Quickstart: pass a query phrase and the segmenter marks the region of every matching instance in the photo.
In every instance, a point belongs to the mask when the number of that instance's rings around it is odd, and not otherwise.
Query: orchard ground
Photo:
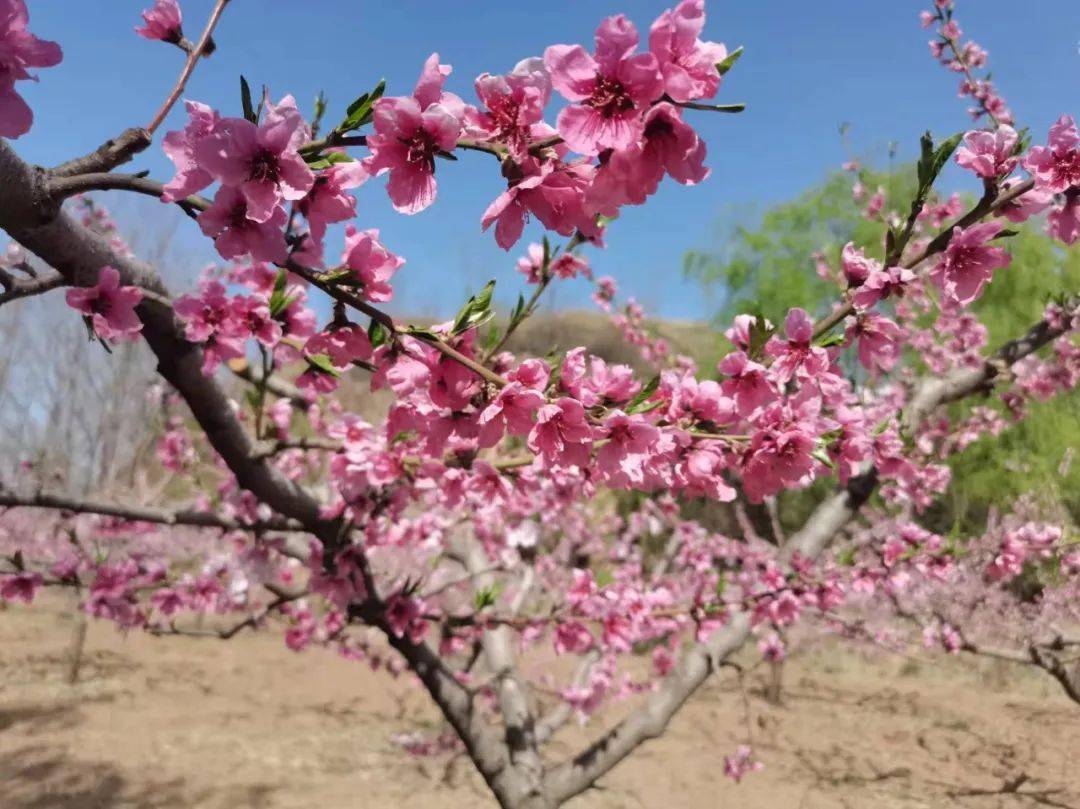
[[[230,642],[119,633],[112,624],[90,622],[81,681],[73,687],[63,683],[63,657],[72,632],[71,601],[52,594],[32,609],[13,607],[0,611],[0,802],[3,809],[151,809],[259,807],[263,809],[381,807],[457,809],[495,805],[464,756],[416,758],[402,752],[391,737],[417,730],[438,731],[438,716],[420,689],[324,651],[289,652],[276,629],[239,635]],[[1080,807],[1080,727],[1075,708],[1048,678],[1003,664],[941,657],[919,661],[885,653],[868,654],[829,642],[829,649],[798,649],[785,670],[784,705],[774,708],[762,699],[766,673],[760,665],[745,676],[745,699],[734,670],[725,670],[694,697],[695,707],[677,715],[670,731],[570,805],[582,809],[628,807],[898,807]],[[722,776],[723,753],[745,740],[747,710],[755,751],[767,766],[737,785]],[[589,731],[570,727],[553,754],[566,755]],[[996,792],[1022,775],[1028,776],[1014,794],[971,794]],[[761,659],[751,650],[742,662],[753,665]],[[604,720],[627,708],[611,706]]]

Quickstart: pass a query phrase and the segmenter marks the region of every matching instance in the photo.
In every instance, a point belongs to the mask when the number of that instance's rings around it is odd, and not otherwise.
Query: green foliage
[[[850,240],[880,261],[884,255],[886,225],[863,218],[863,204],[852,201],[852,176],[836,172],[817,187],[766,212],[756,225],[734,227],[726,244],[715,253],[691,253],[686,257],[685,272],[706,288],[722,292],[722,304],[716,316],[717,324],[726,324],[740,312],[760,313],[779,324],[790,307],[799,305],[817,316],[828,310],[838,293],[835,283],[820,279],[815,271],[813,254],[819,250],[832,268],[839,268],[842,246]],[[980,531],[991,504],[1004,508],[1020,494],[1035,492],[1066,507],[1076,519],[1080,516],[1080,458],[1068,464],[1070,450],[1080,453],[1080,396],[1076,392],[1044,403],[1031,403],[1029,417],[997,437],[983,437],[950,461],[954,482],[944,501],[928,515],[936,530]],[[1042,233],[1040,222],[1023,224],[1007,244],[1013,256],[1011,267],[998,271],[974,309],[989,331],[989,343],[993,347],[1018,336],[1039,319],[1048,299],[1063,292],[1080,293],[1080,250],[1062,248]],[[920,186],[918,166],[903,166],[890,176],[865,169],[859,177],[870,195],[880,186],[886,189],[887,207],[905,219]],[[828,488],[816,485],[807,491],[784,494],[782,513],[786,527],[796,528]],[[951,139],[928,151],[922,166],[923,180],[934,172],[940,154],[951,151]],[[952,405],[959,418],[971,402]],[[1002,409],[996,396],[980,402]]]
[[[819,278],[815,272],[813,253],[821,251],[832,266],[839,266],[840,251],[846,242],[852,241],[866,249],[869,255],[883,259],[885,226],[881,223],[867,220],[861,214],[862,206],[852,199],[850,176],[839,172],[828,177],[823,184],[806,192],[793,201],[780,204],[767,211],[755,227],[737,225],[717,252],[689,252],[684,261],[684,273],[707,287],[720,288],[726,299],[717,316],[717,323],[728,323],[735,314],[758,310],[775,323],[781,323],[788,307],[799,306],[812,313],[824,311],[836,294],[835,286]],[[915,171],[902,171],[890,178],[884,174],[863,170],[861,180],[869,194],[884,186],[890,199],[911,199],[916,187]]]

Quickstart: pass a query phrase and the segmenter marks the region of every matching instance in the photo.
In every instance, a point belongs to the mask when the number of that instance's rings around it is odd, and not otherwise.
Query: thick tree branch
[[[137,307],[146,342],[157,357],[159,374],[181,394],[209,441],[242,486],[281,515],[296,521],[328,543],[336,542],[339,534],[337,523],[321,518],[319,502],[265,460],[256,457],[252,441],[233,413],[229,400],[219,383],[202,373],[202,351],[184,339],[182,327],[169,306],[161,302],[170,294],[154,270],[146,264],[116,252],[105,239],[77,223],[51,200],[42,172],[23,162],[5,141],[0,141],[0,187],[5,188],[0,200],[0,228],[55,269],[72,285],[89,286],[96,283],[101,266],[112,265],[119,271],[123,283],[138,286],[154,294]]]

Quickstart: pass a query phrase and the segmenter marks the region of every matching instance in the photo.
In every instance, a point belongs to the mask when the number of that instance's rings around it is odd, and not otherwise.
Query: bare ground
[[[417,688],[320,650],[294,655],[273,631],[239,636],[230,642],[120,634],[111,625],[91,623],[81,683],[64,685],[62,658],[73,626],[70,610],[57,600],[45,607],[0,610],[0,808],[5,809],[175,809],[394,807],[453,809],[494,806],[464,758],[415,759],[403,754],[389,737],[418,727],[438,730],[438,718]],[[575,809],[658,807],[739,807],[743,809],[860,807],[1072,807],[1080,809],[1080,708],[1066,700],[1048,679],[975,661],[944,660],[925,663],[833,649],[807,652],[788,663],[782,707],[768,706],[761,696],[764,672],[752,672],[741,689],[733,672],[720,673],[683,711],[663,738],[650,744],[571,806]],[[749,734],[767,768],[736,785],[722,776],[722,758]],[[551,755],[566,755],[599,725],[569,729]]]

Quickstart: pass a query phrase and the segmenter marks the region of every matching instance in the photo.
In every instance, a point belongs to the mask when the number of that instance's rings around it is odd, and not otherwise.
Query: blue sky
[[[844,159],[836,127],[848,120],[855,150],[865,156],[883,158],[888,141],[898,141],[900,160],[912,157],[923,129],[946,134],[968,127],[965,103],[956,97],[957,80],[930,59],[917,11],[929,4],[899,0],[765,0],[737,2],[710,2],[706,38],[746,47],[746,54],[726,80],[717,101],[748,103],[743,115],[696,114],[692,121],[708,144],[712,177],[700,187],[686,188],[667,181],[647,206],[629,209],[609,231],[608,249],[589,253],[596,272],[616,276],[622,289],[665,317],[707,317],[711,302],[680,275],[684,250],[710,246],[723,222],[742,220],[811,186]],[[626,12],[643,32],[668,3],[661,0],[551,0],[543,3],[331,0],[235,0],[226,11],[217,36],[220,51],[198,67],[185,95],[239,115],[238,75],[269,86],[273,98],[292,92],[306,110],[320,88],[330,97],[332,122],[352,99],[385,76],[391,94],[408,94],[425,57],[436,49],[455,69],[447,87],[472,101],[472,79],[482,71],[499,72],[557,42],[590,43],[596,23],[609,13]],[[170,88],[183,61],[180,51],[135,36],[131,30],[147,1],[29,0],[32,31],[61,43],[66,55],[61,67],[42,71],[40,85],[20,84],[36,115],[34,129],[15,146],[28,159],[48,166],[90,149],[123,127],[148,121]],[[470,152],[457,164],[439,163],[439,199],[433,207],[413,218],[394,214],[379,181],[359,189],[359,226],[380,228],[385,243],[408,260],[398,276],[395,311],[445,315],[489,278],[499,279],[500,300],[513,300],[521,284],[512,267],[536,225],[508,256],[478,229],[480,214],[503,187],[493,160]],[[959,4],[958,18],[966,33],[989,50],[994,79],[1017,115],[1040,138],[1061,112],[1080,113],[1080,4],[1074,0],[1036,0],[1020,8],[1007,0],[968,0]],[[139,232],[177,218],[176,233],[193,273],[215,253],[178,211],[161,211],[153,200],[121,201],[115,191],[106,198],[126,228]],[[164,181],[172,172],[157,143],[132,165]],[[211,0],[181,0],[188,35],[198,34],[208,13]],[[572,281],[555,291],[554,306],[587,306],[588,286]],[[955,170],[944,178],[958,189],[974,186]],[[182,126],[183,112],[178,106],[164,129]]]

